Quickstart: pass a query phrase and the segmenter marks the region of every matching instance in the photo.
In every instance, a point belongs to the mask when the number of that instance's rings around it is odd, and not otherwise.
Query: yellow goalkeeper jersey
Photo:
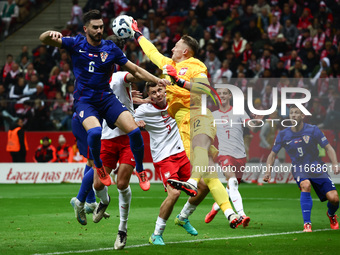
[[[142,37],[139,43],[145,53],[153,63],[161,69],[166,65],[170,65],[174,67],[177,71],[178,77],[190,82],[190,79],[195,78],[207,78],[207,69],[203,62],[197,59],[192,57],[179,63],[174,62],[171,58],[166,57],[161,54],[153,44],[146,39],[147,38]],[[168,112],[173,119],[180,108],[185,108],[190,109],[190,91],[175,85],[173,86],[167,86],[166,90],[167,94]]]

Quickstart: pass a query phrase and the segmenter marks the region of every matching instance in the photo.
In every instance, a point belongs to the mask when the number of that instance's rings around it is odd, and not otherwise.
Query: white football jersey
[[[179,132],[175,119],[171,118],[167,111],[168,105],[163,110],[156,105],[150,103],[141,105],[136,109],[135,116],[135,121],[143,120],[146,124],[145,129],[149,132],[150,138],[150,145],[152,157],[154,163],[159,162],[164,159],[170,156],[184,151],[184,147]]]
[[[226,155],[231,156],[235,158],[242,158],[246,157],[246,155],[243,136],[243,132],[244,124],[250,119],[246,112],[244,115],[234,115],[231,107],[227,112],[223,112],[219,110],[212,112],[214,118],[216,123],[217,132],[217,136],[219,143],[219,155]]]
[[[110,86],[114,93],[121,103],[125,105],[127,109],[131,112],[132,115],[134,115],[134,111],[131,92],[131,86],[127,81],[126,83],[125,77],[127,76],[128,72],[114,72],[111,77]],[[102,128],[102,134],[101,139],[110,139],[124,135],[127,135],[123,131],[116,127],[116,128],[112,130],[107,124],[108,123],[104,120],[103,119]]]

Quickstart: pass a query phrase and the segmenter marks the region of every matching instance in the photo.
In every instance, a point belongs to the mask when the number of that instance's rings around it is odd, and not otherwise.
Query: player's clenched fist
[[[51,31],[49,34],[49,35],[53,41],[54,40],[57,41],[57,40],[62,38],[64,36],[59,32],[55,31]]]

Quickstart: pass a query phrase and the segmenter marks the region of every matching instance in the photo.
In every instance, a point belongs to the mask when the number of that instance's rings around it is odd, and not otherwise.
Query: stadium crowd
[[[318,125],[322,128],[338,130],[340,126],[336,121],[340,114],[340,1],[333,0],[325,1],[298,1],[293,0],[277,1],[255,0],[251,1],[239,0],[198,0],[169,1],[165,0],[131,0],[128,5],[123,0],[100,1],[88,0],[83,8],[78,5],[78,0],[73,0],[72,15],[65,29],[61,31],[63,35],[75,35],[82,32],[82,14],[91,9],[98,9],[103,13],[106,36],[112,35],[111,22],[119,14],[129,15],[138,21],[139,29],[165,56],[171,56],[171,49],[184,33],[196,38],[201,48],[197,56],[208,68],[210,78],[216,83],[227,82],[239,86],[245,93],[248,87],[253,87],[253,99],[255,108],[269,109],[272,104],[272,88],[277,87],[279,91],[283,87],[302,87],[311,91],[313,99],[305,105],[313,115],[308,118],[309,123]],[[22,52],[17,56],[7,53],[5,65],[1,68],[0,83],[0,130],[8,130],[11,122],[16,121],[18,117],[23,118],[25,129],[30,131],[59,130],[71,130],[71,123],[73,102],[74,78],[70,57],[65,50],[38,44],[35,50],[22,46]],[[145,56],[136,42],[132,39],[127,41],[124,50],[128,59],[157,76],[161,76],[160,70]],[[143,92],[144,83],[135,83],[133,87]],[[292,93],[288,96],[295,99],[301,95]]]

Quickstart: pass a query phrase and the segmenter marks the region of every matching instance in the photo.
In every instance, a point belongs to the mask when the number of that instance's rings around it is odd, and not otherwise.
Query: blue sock
[[[334,216],[339,207],[339,202],[336,206],[334,205],[328,201],[327,205],[328,209],[328,215],[330,216]]]
[[[130,144],[131,150],[134,156],[136,163],[136,170],[138,173],[144,170],[143,167],[144,149],[144,145],[143,140],[140,129],[138,128],[136,128],[136,129],[127,134],[128,135],[130,140]]]
[[[301,192],[300,198],[300,202],[301,206],[302,214],[304,222],[305,223],[311,223],[311,219],[310,221],[311,215],[311,211],[313,204],[312,198],[310,192]]]
[[[93,189],[92,188],[93,182],[93,178],[94,172],[92,168],[86,165],[85,171],[83,172],[87,171],[86,172],[84,175],[77,197],[78,200],[83,203],[84,202],[92,203],[96,201]],[[92,195],[90,198],[90,194],[92,190]]]
[[[87,141],[92,154],[95,166],[99,168],[102,167],[102,162],[100,158],[101,140],[101,134],[102,128],[100,127],[96,127],[88,130],[87,133],[88,134]]]

